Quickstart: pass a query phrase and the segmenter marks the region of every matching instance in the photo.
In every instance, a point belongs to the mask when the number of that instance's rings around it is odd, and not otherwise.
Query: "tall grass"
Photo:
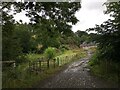
[[[48,77],[53,74],[61,68],[62,67],[59,67],[47,69],[43,72],[39,73],[36,74],[36,73],[29,72],[28,67],[29,63],[23,63],[18,66],[14,68],[12,67],[8,68],[8,67],[3,70],[3,75],[2,79],[3,77],[2,83],[3,81],[3,88],[30,88],[39,81],[45,79],[47,77]],[[56,57],[55,58],[59,57],[60,58],[60,62],[61,65],[59,66],[64,66],[66,64],[78,58],[86,56],[84,52],[80,50],[75,50],[77,51],[68,50],[70,51],[65,51],[63,54],[59,55]],[[38,60],[36,59],[42,57],[45,55],[35,54],[28,54],[27,56],[29,60],[35,62],[33,61]],[[71,59],[67,60],[69,61],[67,62],[65,57],[67,56]],[[76,58],[75,54],[79,55]],[[52,65],[52,61],[50,64]],[[45,65],[43,62],[43,66]],[[65,63],[61,63],[61,62],[63,62]]]
[[[89,63],[89,66],[91,70],[92,74],[93,74],[99,77],[106,79],[106,80],[118,83],[120,78],[119,79],[120,72],[120,68],[119,70],[120,66],[120,63],[116,63],[116,62],[110,60],[106,60],[98,59],[97,55],[99,55],[95,53],[91,59]]]

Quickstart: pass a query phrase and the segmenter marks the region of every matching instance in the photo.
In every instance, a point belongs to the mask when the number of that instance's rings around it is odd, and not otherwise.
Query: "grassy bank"
[[[100,60],[97,58],[97,54],[95,53],[92,57],[89,63],[89,67],[91,71],[92,74],[104,79],[111,82],[116,82],[117,84],[120,80],[120,68],[119,70],[120,66],[120,63],[118,63],[108,60]]]

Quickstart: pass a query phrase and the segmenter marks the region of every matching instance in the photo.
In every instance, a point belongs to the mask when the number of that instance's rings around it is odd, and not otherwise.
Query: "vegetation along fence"
[[[74,53],[70,55],[58,56],[53,59],[49,60],[48,60],[42,57],[43,58],[39,58],[35,61],[31,62],[29,60],[29,64],[28,68],[30,72],[35,72],[36,74],[46,70],[50,68],[55,68],[59,66],[61,66],[71,61],[72,60],[74,59],[72,58],[76,59],[81,56],[75,53]]]
[[[43,77],[45,73],[43,72],[46,72],[48,69],[48,71],[63,66],[63,65],[68,63],[74,60],[81,59],[79,58],[84,57],[85,53],[81,52],[75,52],[77,51],[67,54],[62,54],[50,60],[48,60],[44,57],[38,58],[35,60],[30,60],[29,62],[25,63],[22,64],[18,66],[14,66],[14,65],[9,67],[3,68],[4,69],[2,73],[3,78],[2,79],[2,84],[3,82],[2,87],[4,88],[19,87],[31,87],[27,85],[31,85],[34,80],[35,82],[36,78],[42,77],[43,74]],[[19,84],[16,83],[20,82],[19,83]]]

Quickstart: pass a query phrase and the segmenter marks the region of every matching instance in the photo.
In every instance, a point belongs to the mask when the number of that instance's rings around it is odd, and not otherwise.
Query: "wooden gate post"
[[[49,58],[47,61],[47,67],[49,70]]]
[[[55,63],[56,59],[55,58],[53,59],[54,63],[54,69],[55,67]]]
[[[30,64],[31,66],[31,62],[29,60],[29,64],[28,68],[30,69],[28,69],[30,73],[31,74],[30,68],[31,69],[30,67],[31,67]]]
[[[39,67],[41,71],[41,61],[39,59]]]
[[[35,69],[37,75],[37,60],[35,63]]]
[[[57,63],[59,67],[59,58],[57,56]]]

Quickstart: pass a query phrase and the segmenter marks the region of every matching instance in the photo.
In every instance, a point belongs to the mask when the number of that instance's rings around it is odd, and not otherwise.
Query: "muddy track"
[[[43,84],[39,84],[35,87],[38,88],[118,88],[118,85],[117,84],[108,82],[102,79],[91,75],[90,73],[90,69],[88,68],[87,67],[88,62],[91,56],[91,54],[88,50],[88,54],[87,58],[83,58],[77,61],[76,61],[69,65],[68,66],[67,68],[56,75],[49,79],[44,83]]]

